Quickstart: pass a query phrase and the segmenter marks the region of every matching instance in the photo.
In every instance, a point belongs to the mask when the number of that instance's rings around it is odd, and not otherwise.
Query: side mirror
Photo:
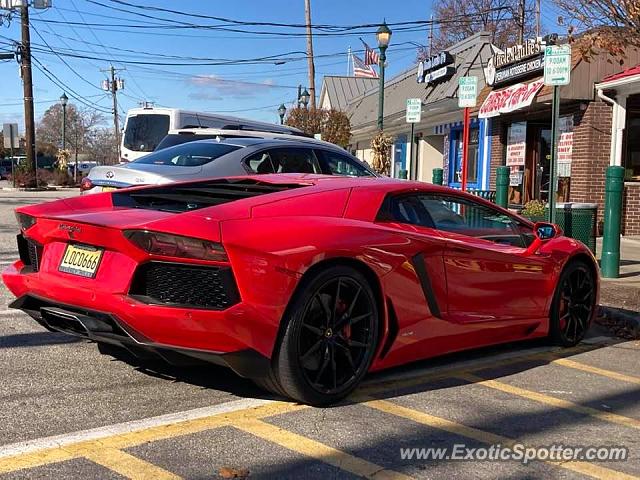
[[[558,226],[550,223],[542,222],[538,222],[534,224],[534,234],[536,238],[543,242],[552,239],[561,234],[561,231]]]
[[[525,253],[527,255],[535,254],[544,243],[562,234],[562,230],[557,225],[545,222],[538,222],[534,224],[533,231],[535,239],[527,249]]]

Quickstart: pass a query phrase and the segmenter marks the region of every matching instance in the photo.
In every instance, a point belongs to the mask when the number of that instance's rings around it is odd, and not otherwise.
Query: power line
[[[133,4],[122,0],[109,0],[110,2],[129,7],[149,11],[154,11],[193,18],[209,19],[223,22],[229,24],[245,26],[260,26],[283,27],[306,29],[307,23],[298,24],[271,22],[249,21],[244,21],[223,17],[187,12],[159,7]],[[371,24],[345,25],[317,24],[310,24],[311,28],[322,30],[344,31],[355,30],[366,28],[379,28],[379,23]],[[426,26],[435,23],[444,23],[448,21],[429,19],[387,23],[389,27],[414,26]],[[86,0],[86,1],[103,7],[128,13],[133,13],[148,18],[165,21],[172,21],[169,19],[161,18],[134,12],[103,4],[94,0]],[[470,16],[480,16],[497,11],[506,10],[510,10],[510,7],[496,7],[469,15],[459,15],[456,17],[467,18]]]
[[[101,89],[89,81],[83,76],[76,71],[64,58],[52,48],[40,33],[36,27],[30,24],[31,27],[38,37],[43,41],[47,48],[59,58],[69,70],[73,73],[84,82],[97,89]]]
[[[32,59],[36,62],[34,66],[46,77],[53,83],[62,89],[79,102],[86,106],[102,113],[111,113],[107,110],[104,110],[101,106],[88,100],[84,97],[77,93],[66,85],[52,72],[41,62],[36,57],[32,56]]]

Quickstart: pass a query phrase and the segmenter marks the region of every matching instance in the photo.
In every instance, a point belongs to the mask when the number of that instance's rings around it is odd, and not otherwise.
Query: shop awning
[[[512,112],[531,105],[535,97],[544,85],[544,80],[542,78],[526,83],[519,83],[503,89],[491,91],[480,108],[478,114],[478,118],[489,118],[497,116],[504,113]]]
[[[619,73],[604,78],[602,83],[611,83],[620,80],[625,79],[636,76],[640,77],[640,65],[636,65],[636,66],[625,70]]]

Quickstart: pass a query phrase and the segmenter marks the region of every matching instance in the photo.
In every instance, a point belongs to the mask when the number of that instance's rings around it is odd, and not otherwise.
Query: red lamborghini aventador
[[[523,339],[546,337],[566,347],[580,341],[589,327],[598,298],[598,268],[591,251],[550,224],[533,224],[485,200],[447,188],[392,179],[280,175],[220,179],[137,188],[18,208],[20,259],[2,273],[5,284],[18,297],[11,306],[27,312],[44,327],[125,349],[141,357],[155,356],[174,364],[203,360],[221,364],[275,392],[315,406],[335,402],[353,390],[366,373],[449,352]]]

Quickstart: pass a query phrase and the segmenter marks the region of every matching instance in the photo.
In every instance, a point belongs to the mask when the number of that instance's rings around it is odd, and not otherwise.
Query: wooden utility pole
[[[113,106],[112,112],[113,114],[115,139],[118,158],[117,160],[120,161],[120,134],[119,119],[117,97],[117,91],[124,88],[124,81],[120,78],[116,77],[117,70],[112,64],[109,69],[101,71],[109,74],[110,79],[103,81],[103,89],[110,92],[112,96]]]
[[[33,95],[32,71],[30,41],[30,36],[28,2],[24,2],[20,8],[21,12],[21,22],[22,44],[20,49],[21,65],[21,72],[23,83],[23,88],[25,119],[25,146],[27,161],[27,166],[34,171],[37,185],[37,164],[35,150],[35,125]]]
[[[540,37],[541,35],[541,0],[536,0],[536,13],[535,11],[536,17],[536,38]]]
[[[519,44],[524,44],[525,30],[525,16],[526,4],[526,0],[520,0],[519,5],[518,24],[519,22]]]
[[[310,103],[312,109],[316,108],[315,72],[312,36],[311,11],[310,0],[305,0],[306,34],[307,32],[307,46],[308,68]]]
[[[430,17],[430,26],[429,35],[428,58],[431,58],[433,50],[433,42],[434,26],[433,13]]]

